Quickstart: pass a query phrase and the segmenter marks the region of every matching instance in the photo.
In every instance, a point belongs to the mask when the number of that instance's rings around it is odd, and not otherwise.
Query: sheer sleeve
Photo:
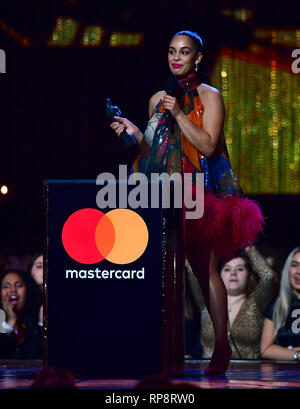
[[[253,268],[259,277],[259,282],[257,286],[254,291],[254,297],[256,302],[259,309],[263,314],[269,306],[273,300],[275,295],[275,276],[276,274],[259,252],[255,246],[246,248],[245,250],[251,262]]]

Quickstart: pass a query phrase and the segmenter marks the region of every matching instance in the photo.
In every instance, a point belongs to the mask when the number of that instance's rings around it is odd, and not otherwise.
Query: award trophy
[[[130,171],[131,167],[139,152],[139,146],[134,136],[125,130],[120,134],[121,149],[121,153],[120,151],[121,156],[120,160],[121,164],[126,164],[128,168],[128,171]],[[111,99],[107,98],[105,100],[105,110],[106,114],[110,119],[113,123],[115,116],[121,116],[121,111],[118,106],[112,105]]]

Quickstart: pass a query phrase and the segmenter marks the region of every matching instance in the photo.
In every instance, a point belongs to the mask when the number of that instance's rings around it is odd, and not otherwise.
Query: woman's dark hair
[[[13,273],[19,275],[26,287],[26,300],[24,306],[23,313],[33,314],[37,313],[41,304],[37,300],[37,292],[40,291],[37,287],[37,285],[33,279],[26,273],[18,269],[11,268],[4,270],[0,273],[0,291],[2,288],[2,284],[3,280],[8,274]],[[0,308],[2,308],[2,302],[0,296]]]
[[[194,43],[196,47],[198,52],[203,53],[203,41],[199,34],[198,33],[187,30],[183,30],[178,32],[173,36],[173,38],[180,35],[188,36]]]
[[[37,251],[32,257],[27,270],[30,275],[31,275],[31,271],[34,264],[37,259],[38,258],[43,255],[43,252],[41,251]]]
[[[257,273],[253,268],[251,261],[247,254],[243,251],[239,251],[230,259],[220,259],[217,267],[219,272],[220,273],[225,264],[234,258],[241,258],[244,260],[246,269],[249,273],[250,278],[249,281],[246,291],[246,295],[249,296],[255,288],[257,285],[259,281],[259,277]]]
[[[211,82],[206,58],[206,54],[204,49],[204,45],[203,41],[201,37],[198,33],[188,30],[183,30],[178,32],[171,38],[173,38],[180,35],[181,36],[186,36],[190,38],[193,42],[196,47],[197,51],[201,53],[202,54],[202,58],[198,67],[198,71],[196,72],[198,79],[203,83],[207,83],[205,84],[211,85]]]

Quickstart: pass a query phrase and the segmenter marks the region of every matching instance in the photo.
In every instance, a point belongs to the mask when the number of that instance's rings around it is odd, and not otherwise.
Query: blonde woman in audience
[[[265,317],[261,341],[261,357],[266,359],[281,360],[289,360],[300,361],[300,246],[292,250],[288,256],[284,265],[281,276],[280,289],[278,297],[274,304],[270,306],[266,312]]]

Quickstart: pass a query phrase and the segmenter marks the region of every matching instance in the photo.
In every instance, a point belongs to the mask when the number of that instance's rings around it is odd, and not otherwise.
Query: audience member
[[[38,285],[41,289],[42,292],[43,290],[43,254],[42,252],[38,252],[32,257],[28,270],[33,279]]]
[[[40,309],[40,316],[43,316],[43,284],[44,280],[43,273],[43,252],[38,252],[34,254],[29,264],[28,270],[27,271],[31,279],[32,287],[31,303],[35,305]]]
[[[260,341],[265,311],[274,299],[275,291],[274,271],[270,267],[254,246],[241,253],[239,257],[234,258],[226,262],[221,266],[219,270],[227,291],[228,301],[228,333],[230,344],[232,351],[232,359],[260,359]],[[198,305],[202,305],[201,312],[201,341],[203,352],[202,358],[207,359],[211,357],[214,346],[214,333],[211,321],[202,301],[202,295],[194,280],[191,271],[188,274],[189,279],[193,281],[192,286]]]
[[[276,301],[266,311],[261,341],[261,358],[277,360],[291,360],[300,361],[300,246],[292,250],[288,256],[284,265],[281,275],[280,290]]]
[[[275,292],[276,294],[275,299],[277,296],[279,291],[280,285],[281,273],[286,257],[286,253],[284,249],[282,248],[278,248],[272,247],[268,245],[259,245],[261,246],[257,246],[257,249],[261,255],[269,265],[271,267],[275,274],[274,278],[275,280],[275,287],[276,285]]]
[[[6,316],[6,321],[2,323],[2,327],[0,335],[0,359],[42,359],[42,329],[41,318],[35,304],[30,302],[32,299],[32,287],[30,283],[30,279],[27,274],[17,270],[5,270],[0,277],[0,287],[1,291],[0,306],[4,311]]]

